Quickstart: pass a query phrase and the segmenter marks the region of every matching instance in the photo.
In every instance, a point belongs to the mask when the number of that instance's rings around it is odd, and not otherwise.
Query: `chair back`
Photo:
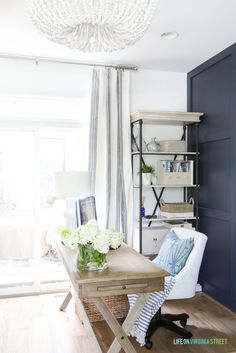
[[[180,238],[190,238],[188,237],[194,238],[194,246],[188,258],[184,267],[175,277],[176,282],[168,298],[166,299],[180,299],[189,298],[194,296],[196,292],[196,285],[197,285],[200,268],[207,240],[208,239],[206,235],[200,232],[196,231],[192,229],[182,228],[173,228],[176,234]]]

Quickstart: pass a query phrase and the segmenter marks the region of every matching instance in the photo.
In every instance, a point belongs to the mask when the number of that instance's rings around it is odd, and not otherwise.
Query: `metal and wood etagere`
[[[138,221],[139,225],[139,245],[140,253],[142,253],[142,233],[143,223],[146,221],[149,228],[153,222],[177,221],[185,221],[189,220],[193,222],[197,231],[198,229],[198,222],[199,218],[198,211],[199,185],[198,173],[199,163],[199,158],[198,141],[199,137],[198,128],[200,122],[200,118],[204,113],[166,112],[155,111],[139,111],[131,115],[131,135],[132,141],[136,146],[137,151],[132,152],[132,168],[134,165],[134,159],[136,155],[139,159],[139,185],[134,185],[134,188],[139,188],[139,217]],[[145,165],[145,156],[173,156],[173,160],[176,160],[178,156],[183,156],[186,161],[189,157],[194,158],[194,185],[165,185],[158,184],[156,185],[152,184],[149,186],[143,186],[142,179],[143,179],[142,166]],[[142,150],[143,132],[143,124],[156,125],[183,125],[183,133],[181,139],[185,141],[186,145],[186,150],[189,145],[188,140],[188,128],[191,124],[195,131],[195,141],[191,141],[191,145],[195,145],[195,152],[179,152],[175,151],[171,152],[147,152]],[[187,202],[188,194],[188,188],[195,188],[195,213],[194,217],[175,217],[171,218],[156,216],[156,212],[160,206],[160,201],[166,188],[180,188],[181,186],[184,190],[184,201]],[[142,208],[143,188],[152,188],[156,203],[150,218],[147,219],[142,216]],[[137,144],[133,131],[135,123],[139,125],[139,143]]]

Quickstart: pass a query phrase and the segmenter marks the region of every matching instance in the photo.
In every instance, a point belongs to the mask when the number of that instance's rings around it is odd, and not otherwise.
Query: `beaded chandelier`
[[[31,19],[39,31],[50,40],[57,43],[86,52],[98,52],[103,51],[108,52],[122,49],[137,42],[145,33],[150,23],[154,13],[156,0],[28,0]]]

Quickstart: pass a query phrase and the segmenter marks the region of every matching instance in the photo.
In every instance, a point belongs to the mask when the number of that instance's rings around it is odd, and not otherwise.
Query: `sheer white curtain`
[[[92,90],[91,116],[90,135],[90,153],[89,168],[91,175],[92,189],[96,199],[97,215],[99,223],[101,227],[111,227],[124,232],[127,243],[131,245],[132,240],[133,222],[133,198],[132,179],[131,156],[130,119],[130,74],[128,70],[103,69],[94,69],[93,75]]]

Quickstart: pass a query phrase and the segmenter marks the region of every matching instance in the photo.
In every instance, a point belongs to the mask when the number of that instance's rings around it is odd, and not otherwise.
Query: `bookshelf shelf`
[[[198,186],[195,184],[178,184],[180,185],[172,184],[174,185],[168,184],[170,185],[166,184],[152,184],[150,185],[142,185],[142,188],[149,188],[147,189],[154,188],[180,188],[187,187],[194,188]],[[138,185],[134,185],[134,188],[140,188],[140,186]]]
[[[194,217],[168,217],[158,216],[155,218],[147,218],[143,217],[143,222],[162,222],[167,221],[165,222],[172,221],[192,220],[196,220],[196,219],[195,215]]]
[[[142,152],[142,155],[161,155],[165,156],[166,154],[166,156],[171,155],[169,156],[174,155],[184,156],[187,155],[194,155],[192,156],[196,155],[196,152],[173,152],[175,151],[169,152],[153,152],[146,151]],[[139,156],[140,154],[140,152],[136,151],[131,153],[133,154],[131,155],[135,155]],[[198,151],[198,155],[200,154]]]

